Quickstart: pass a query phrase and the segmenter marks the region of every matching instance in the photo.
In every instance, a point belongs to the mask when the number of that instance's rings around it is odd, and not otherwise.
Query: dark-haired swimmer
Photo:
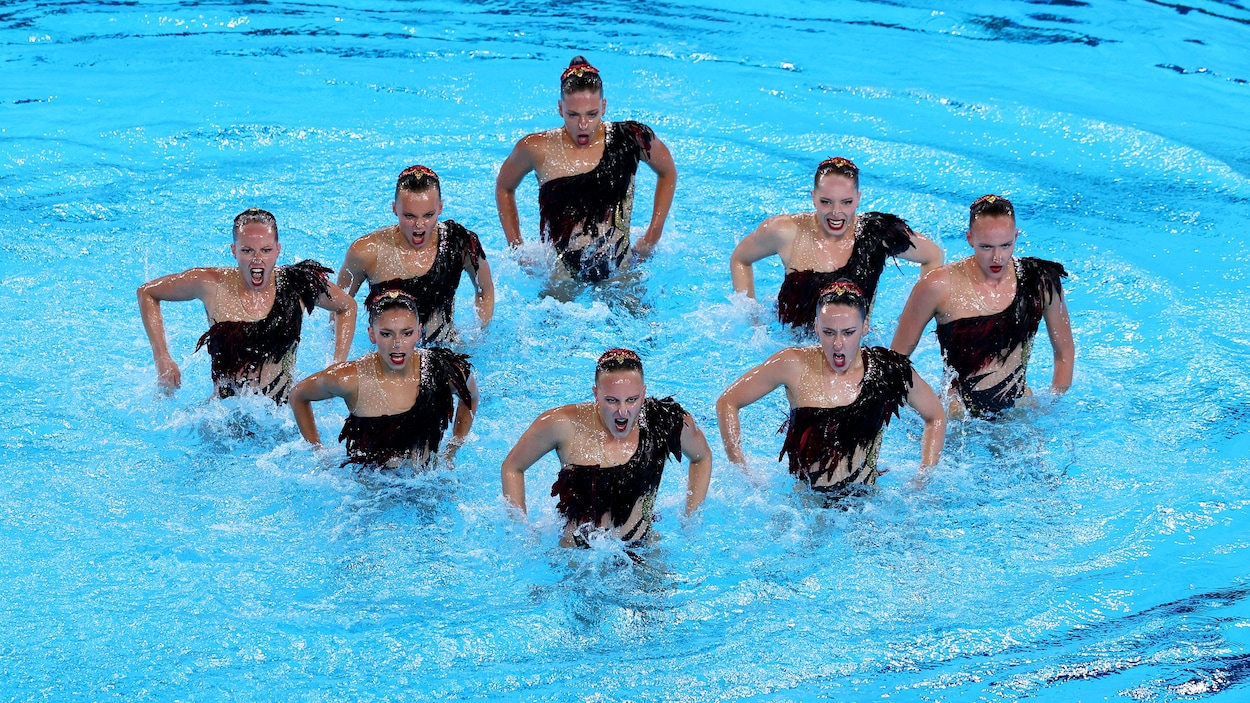
[[[964,408],[973,416],[991,415],[1010,408],[1030,392],[1026,383],[1026,369],[1033,341],[1041,321],[1045,319],[1054,357],[1051,389],[1062,394],[1072,383],[1075,348],[1061,280],[1068,275],[1059,263],[1029,257],[1016,259],[1013,254],[1018,235],[1013,205],[1000,195],[986,195],[971,204],[967,239],[974,255],[925,274],[914,288],[901,316],[890,348],[910,356],[929,320],[937,318],[936,332],[945,362],[956,372],[950,406],[951,416],[959,416]]]
[[[349,248],[338,276],[338,284],[354,297],[364,281],[369,281],[370,290],[404,290],[416,299],[424,342],[446,343],[457,341],[453,319],[455,293],[464,272],[476,290],[476,311],[482,326],[490,322],[494,307],[494,288],[489,265],[477,235],[453,220],[438,220],[442,211],[441,184],[436,172],[417,164],[406,169],[398,175],[392,209],[399,222],[357,239]]]
[[[578,55],[563,73],[558,108],[564,127],[525,136],[502,165],[496,181],[496,200],[502,229],[511,247],[523,244],[514,192],[528,173],[535,171],[539,185],[540,239],[551,243],[571,278],[582,281],[605,281],[624,265],[630,250],[630,226],[635,176],[640,160],[658,174],[650,225],[633,250],[640,259],[648,256],[659,241],[674,194],[678,174],[669,150],[647,125],[634,121],[603,122],[606,106],[599,71]]]
[[[823,161],[816,170],[811,197],[816,211],[776,216],[768,219],[738,244],[731,255],[730,268],[734,290],[755,298],[753,263],[769,256],[779,255],[786,272],[778,297],[778,319],[792,327],[810,328],[816,312],[816,299],[821,289],[833,281],[843,278],[853,281],[864,292],[870,312],[887,257],[895,257],[921,264],[922,274],[942,264],[943,252],[933,241],[911,229],[905,221],[893,215],[877,212],[857,214],[860,197],[857,167],[848,158],[836,157]]]
[[[442,348],[416,349],[420,334],[416,299],[401,290],[386,290],[373,293],[365,302],[369,317],[368,333],[377,350],[351,362],[340,363],[301,381],[291,392],[291,405],[302,436],[317,447],[321,441],[310,402],[336,397],[343,398],[350,412],[338,439],[346,443],[347,462],[365,466],[392,468],[407,461],[422,467],[434,458],[447,427],[455,420],[446,456],[449,463],[471,428],[478,401],[477,388],[467,356]]]
[[[718,421],[728,460],[745,468],[746,461],[741,445],[739,410],[784,385],[791,409],[781,456],[789,455],[789,471],[817,491],[835,496],[852,491],[863,484],[875,484],[877,458],[885,426],[904,403],[916,410],[924,421],[921,449],[921,471],[937,464],[944,442],[946,418],[940,400],[903,355],[881,347],[860,347],[866,328],[867,300],[856,284],[843,278],[827,286],[818,298],[815,325],[819,346],[785,348],[732,383],[717,402]]]
[[[520,438],[503,463],[501,473],[503,493],[507,500],[524,514],[526,508],[524,472],[548,452],[556,451],[562,466],[550,495],[560,497],[556,509],[567,520],[561,544],[565,546],[585,545],[588,531],[607,528],[627,543],[650,542],[654,503],[668,455],[678,459],[683,453],[689,460],[685,514],[692,514],[706,497],[712,468],[711,453],[705,437],[690,415],[672,398],[656,399],[647,397],[641,361],[637,354],[627,349],[610,349],[600,357],[595,369],[594,401],[562,406],[542,413]]]
[[[217,397],[230,397],[243,390],[254,390],[282,404],[290,389],[304,312],[319,306],[335,314],[335,361],[346,359],[354,331],[356,303],[327,277],[331,270],[310,259],[290,266],[275,267],[281,249],[275,217],[268,212],[254,207],[238,215],[234,220],[231,250],[237,261],[237,267],[197,268],[155,279],[137,288],[139,308],[157,368],[159,386],[167,392],[181,385],[181,372],[169,353],[160,306],[161,301],[201,300],[212,326],[200,339],[196,347],[207,345],[212,361],[212,376]]]

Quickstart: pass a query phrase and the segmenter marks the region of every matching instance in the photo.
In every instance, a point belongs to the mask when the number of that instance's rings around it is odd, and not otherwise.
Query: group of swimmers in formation
[[[738,411],[783,386],[791,409],[781,450],[796,478],[832,499],[874,483],[883,430],[905,403],[922,417],[921,472],[939,462],[948,410],[908,360],[927,323],[936,317],[938,343],[954,378],[947,393],[950,415],[994,416],[1030,394],[1024,378],[1033,338],[1045,319],[1054,355],[1053,392],[1063,392],[1071,383],[1075,351],[1057,263],[1012,255],[1018,235],[1012,203],[990,194],[971,203],[967,236],[973,255],[945,266],[943,250],[894,214],[859,212],[858,168],[840,156],[819,164],[811,193],[815,211],[771,217],[735,246],[729,265],[734,289],[754,298],[753,263],[776,254],[786,269],[777,304],[778,319],[804,333],[815,332],[818,345],[786,348],[747,371],[721,395],[715,406],[726,457],[746,470]],[[350,412],[340,434],[349,464],[384,467],[431,462],[450,426],[445,456],[449,461],[469,433],[480,399],[468,356],[451,350],[459,341],[453,322],[454,294],[463,276],[474,286],[476,314],[484,326],[494,313],[494,289],[487,257],[477,235],[453,220],[442,220],[441,182],[430,168],[414,165],[398,175],[393,204],[397,222],[353,241],[333,284],[329,269],[312,260],[277,267],[281,247],[274,215],[251,208],[233,220],[234,267],[198,268],[152,280],[138,289],[139,306],[162,389],[178,388],[181,374],[168,349],[159,303],[199,299],[211,323],[196,348],[207,345],[217,397],[253,391],[290,405],[301,433],[313,446],[321,443],[311,403],[339,396]],[[650,255],[660,238],[676,186],[676,169],[669,151],[649,127],[637,122],[604,122],[606,103],[598,70],[577,56],[562,75],[558,107],[564,126],[524,137],[504,161],[495,185],[501,227],[510,246],[522,244],[514,191],[529,172],[539,183],[540,235],[558,254],[557,275],[591,283],[604,281]],[[705,435],[678,402],[647,397],[641,358],[629,349],[609,349],[598,359],[591,401],[560,406],[538,416],[501,465],[502,494],[522,514],[526,508],[524,471],[554,450],[562,466],[551,492],[566,523],[562,544],[585,544],[591,530],[609,530],[631,544],[649,541],[656,494],[667,457],[689,459],[686,513],[694,512],[707,494],[712,454]],[[921,274],[899,320],[890,348],[862,346],[880,274],[890,256],[921,264]],[[303,314],[318,306],[333,313],[335,364],[294,384],[293,373]],[[641,161],[658,174],[651,220],[643,237],[631,246],[630,227],[635,172]],[[376,350],[356,360],[347,359],[356,323],[356,294],[366,281],[367,333]]]

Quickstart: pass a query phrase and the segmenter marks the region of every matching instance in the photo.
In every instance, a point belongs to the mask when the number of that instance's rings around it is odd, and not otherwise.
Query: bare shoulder
[[[791,243],[802,228],[805,222],[813,217],[811,213],[792,213],[773,216],[765,220],[759,227],[758,231]]]
[[[952,274],[958,272],[960,266],[967,260],[962,260],[935,268],[923,274],[919,279],[915,287],[919,291],[932,295],[936,293],[944,294],[949,292],[952,280]]]
[[[578,428],[584,424],[582,404],[569,404],[550,409],[540,414],[534,421],[526,434],[558,446],[566,445],[578,432]]]
[[[770,368],[774,374],[786,377],[799,373],[806,367],[819,362],[820,351],[819,347],[809,346],[805,347],[791,347],[785,348],[773,354],[762,364],[760,368]]]

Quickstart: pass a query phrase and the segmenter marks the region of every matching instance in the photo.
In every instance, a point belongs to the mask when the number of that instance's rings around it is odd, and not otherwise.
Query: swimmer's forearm
[[[1060,394],[1066,392],[1072,383],[1074,372],[1074,357],[1075,351],[1073,345],[1060,345],[1055,348],[1054,361],[1054,368],[1051,386],[1053,392]]]
[[[946,416],[944,412],[938,416],[925,422],[925,427],[922,437],[921,469],[927,469],[936,466],[940,459],[941,452],[944,444],[946,425]]]
[[[658,176],[657,180],[651,220],[647,231],[643,238],[643,242],[647,245],[648,250],[654,247],[660,241],[665,223],[669,214],[674,197],[677,178],[676,169]]]
[[[474,411],[468,407],[463,403],[458,403],[453,424],[453,440],[459,444],[463,444],[472,426],[474,419]]]
[[[709,487],[712,468],[712,456],[708,455],[690,462],[686,503],[686,515],[692,515],[705,499]]]
[[[740,427],[738,408],[721,399],[717,404],[717,411],[718,425],[727,459],[734,464],[741,465],[745,464],[745,457],[741,448]]]
[[[501,479],[503,494],[510,505],[518,509],[522,515],[527,515],[525,491],[524,472],[512,469],[505,465],[501,470]]]
[[[732,285],[735,292],[742,292],[751,298],[755,298],[753,268],[751,264],[736,260],[731,257],[730,268]]]
[[[477,315],[482,326],[484,327],[490,322],[493,317],[494,305],[495,305],[493,288],[489,290],[484,289],[478,292],[475,297],[475,306]]]
[[[341,363],[347,360],[354,334],[357,310],[354,299],[349,299],[350,304],[345,309],[333,312],[335,328],[335,340],[334,359],[335,363]]]
[[[523,242],[519,222],[519,215],[516,204],[515,195],[515,190],[497,187],[496,192],[496,202],[501,228],[508,244],[513,247],[520,246]]]
[[[1051,387],[1053,392],[1057,394],[1061,394],[1067,391],[1071,387],[1073,376],[1073,365],[1071,360],[1064,364],[1056,363],[1052,379]]]
[[[154,360],[159,361],[172,360],[168,348],[159,301],[149,294],[145,286],[141,286],[137,292],[138,303],[142,321],[152,349]]]
[[[298,429],[305,440],[315,447],[321,447],[321,442],[310,401],[298,396],[294,390],[289,400]]]

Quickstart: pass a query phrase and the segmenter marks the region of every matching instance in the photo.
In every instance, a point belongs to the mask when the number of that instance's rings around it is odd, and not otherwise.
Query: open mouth
[[[263,284],[265,276],[265,268],[251,268],[249,271],[252,285],[259,286]]]
[[[614,425],[618,433],[619,432],[623,432],[627,429],[628,425],[628,418],[614,418]]]
[[[847,359],[845,354],[836,352],[831,355],[831,361],[834,367],[839,369],[845,367],[847,363]]]
[[[426,232],[420,232],[414,231],[411,236],[412,241],[414,245],[419,245],[423,243],[426,237]]]
[[[404,364],[406,357],[406,353],[390,353],[388,357],[391,363],[396,366],[401,366]]]
[[[590,135],[576,135],[575,140],[578,146],[584,147],[590,145]]]
[[[831,230],[836,231],[842,229],[846,224],[846,218],[827,217],[826,220],[827,227]]]

